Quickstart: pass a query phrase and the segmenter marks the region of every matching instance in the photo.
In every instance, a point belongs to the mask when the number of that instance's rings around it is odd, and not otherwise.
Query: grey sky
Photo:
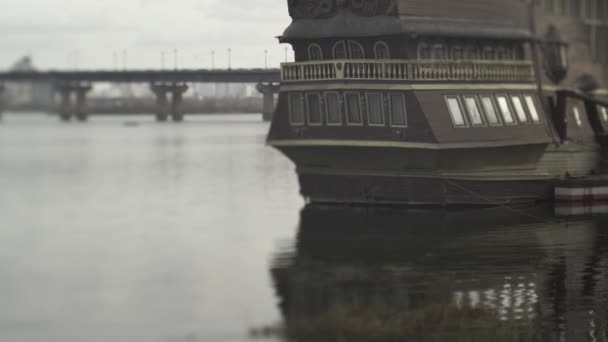
[[[161,51],[166,51],[166,67],[173,67],[173,49],[179,49],[179,67],[208,67],[211,63],[211,51],[216,50],[216,67],[225,67],[227,63],[227,48],[233,48],[233,67],[259,67],[264,65],[264,50],[269,49],[269,64],[276,67],[285,57],[284,46],[280,46],[275,37],[281,34],[290,21],[286,0],[176,0],[25,0],[13,1],[5,0],[0,2],[0,68],[6,68],[21,56],[28,54],[33,56],[35,64],[43,69],[64,68],[75,63],[81,68],[113,68],[117,54],[118,64],[122,64],[122,51],[126,51],[128,68],[159,68],[161,64]]]

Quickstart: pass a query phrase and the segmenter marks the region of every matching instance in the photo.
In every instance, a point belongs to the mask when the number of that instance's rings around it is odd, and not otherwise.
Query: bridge
[[[175,121],[183,121],[184,114],[181,110],[181,106],[183,95],[189,88],[188,83],[256,83],[258,91],[263,94],[264,102],[263,112],[265,120],[270,120],[274,111],[274,95],[278,92],[279,88],[277,84],[280,80],[280,69],[275,69],[182,69],[178,70],[132,70],[114,71],[94,70],[72,71],[49,71],[45,72],[29,71],[18,71],[0,72],[0,95],[4,88],[2,84],[8,82],[46,83],[52,84],[60,96],[59,113],[62,120],[67,121],[73,117],[84,122],[88,118],[86,94],[92,89],[94,83],[104,82],[115,83],[146,83],[150,85],[150,90],[156,95],[156,117],[158,121],[165,121],[170,117]]]

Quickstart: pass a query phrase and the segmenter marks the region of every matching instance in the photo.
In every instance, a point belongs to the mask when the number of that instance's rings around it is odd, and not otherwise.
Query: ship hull
[[[573,175],[584,175],[594,170],[598,163],[599,153],[595,146],[575,145],[557,147],[552,145],[537,144],[533,145],[497,146],[489,148],[457,148],[445,149],[349,146],[275,146],[296,164],[301,193],[309,202],[318,203],[367,205],[391,205],[456,206],[464,205],[489,206],[547,201],[552,200],[555,181],[567,173]]]

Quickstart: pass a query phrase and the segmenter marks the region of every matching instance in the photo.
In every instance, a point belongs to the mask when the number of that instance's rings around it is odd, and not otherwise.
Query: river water
[[[151,117],[93,117],[90,122],[61,124],[55,118],[41,114],[21,115],[8,113],[0,125],[0,341],[168,341],[172,342],[223,341],[484,341],[607,341],[608,293],[608,226],[604,219],[556,218],[551,208],[481,209],[463,211],[384,209],[369,210],[307,206],[299,195],[293,165],[277,152],[263,145],[268,127],[259,116],[243,115],[188,117],[186,124],[156,124]]]

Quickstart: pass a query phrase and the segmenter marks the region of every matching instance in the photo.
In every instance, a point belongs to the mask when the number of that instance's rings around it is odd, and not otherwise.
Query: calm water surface
[[[300,197],[292,163],[263,144],[268,126],[256,115],[193,117],[183,124],[158,124],[146,117],[93,118],[91,122],[62,124],[48,115],[6,115],[0,125],[0,341],[187,341],[484,341],[607,341],[608,293],[608,226],[603,219],[556,220],[549,208],[494,209],[457,211],[343,209],[306,206]]]

